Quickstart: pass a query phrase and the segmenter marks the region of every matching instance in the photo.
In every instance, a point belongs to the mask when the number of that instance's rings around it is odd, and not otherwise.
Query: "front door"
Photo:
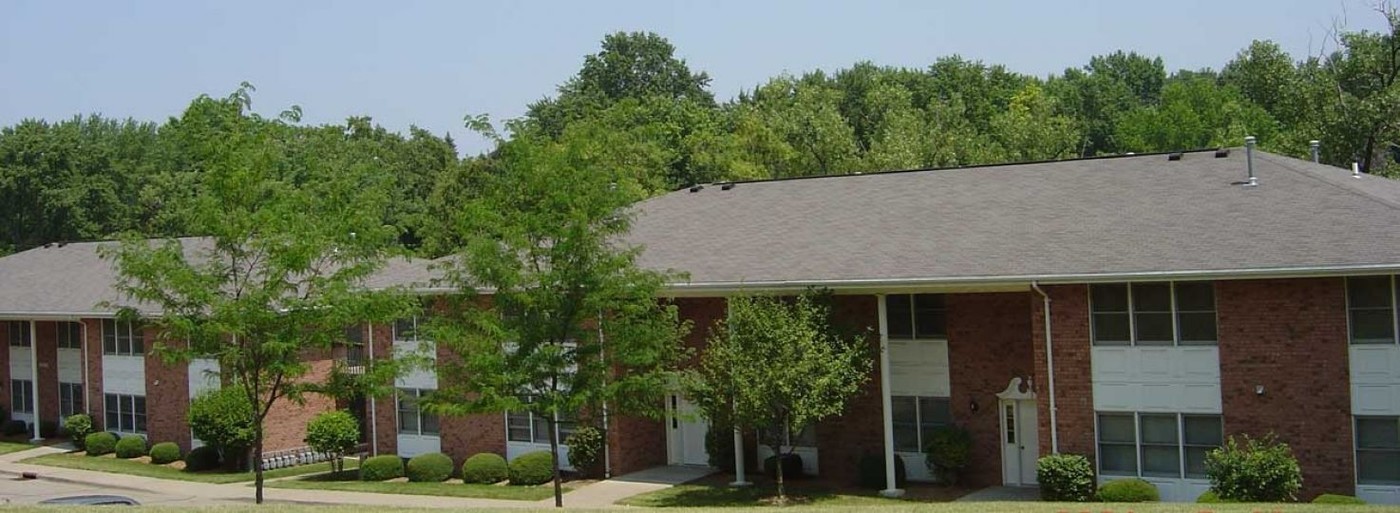
[[[1037,484],[1036,469],[1038,457],[1038,438],[1036,418],[1036,402],[1032,399],[1005,399],[999,402],[1000,406],[1004,484],[1011,486],[1032,486]]]
[[[709,424],[700,414],[699,410],[682,396],[678,394],[671,394],[668,399],[668,459],[670,464],[689,465],[708,465],[708,455],[705,445],[705,439]]]

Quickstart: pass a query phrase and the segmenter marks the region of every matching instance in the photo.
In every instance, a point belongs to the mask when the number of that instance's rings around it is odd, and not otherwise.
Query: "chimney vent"
[[[1248,181],[1249,182],[1245,185],[1250,187],[1257,186],[1258,182],[1257,178],[1254,173],[1253,160],[1253,154],[1256,143],[1256,138],[1252,136],[1245,137],[1246,158]]]
[[[1309,142],[1311,153],[1312,161],[1315,163],[1320,163],[1320,140],[1312,140]]]

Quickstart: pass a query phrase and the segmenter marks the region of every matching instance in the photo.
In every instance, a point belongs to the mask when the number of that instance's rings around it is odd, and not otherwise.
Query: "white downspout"
[[[904,491],[897,488],[893,434],[891,386],[889,344],[886,294],[877,294],[880,353],[881,390],[886,489],[880,491],[880,495],[893,498],[902,496]]]
[[[39,350],[37,335],[37,322],[33,320],[29,321],[30,329],[30,343],[32,382],[31,392],[33,404],[32,410],[33,426],[33,437],[31,441],[37,442],[43,440],[41,433],[41,406],[39,397],[40,391],[40,379],[37,354]]]
[[[82,338],[81,348],[82,354],[82,359],[83,393],[84,409],[83,413],[91,416],[91,403],[89,365],[89,354],[88,331],[87,324],[81,319],[76,319],[80,326],[80,331]]]
[[[377,398],[370,397],[368,406],[369,410],[370,421],[369,425],[371,437],[370,447],[372,456],[378,456],[377,445],[377,423],[376,408]],[[374,350],[373,323],[367,323],[367,358],[372,362],[374,358]]]
[[[1049,398],[1050,429],[1052,454],[1058,454],[1058,433],[1056,417],[1057,411],[1055,389],[1055,378],[1053,360],[1053,348],[1051,326],[1051,300],[1047,293],[1042,289],[1036,281],[1031,281],[1031,287],[1043,298],[1043,316],[1047,371],[1047,379]]]

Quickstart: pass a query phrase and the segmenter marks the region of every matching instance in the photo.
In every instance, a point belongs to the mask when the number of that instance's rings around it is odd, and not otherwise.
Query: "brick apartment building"
[[[1101,481],[1136,475],[1156,484],[1166,500],[1191,501],[1206,489],[1203,455],[1229,435],[1273,433],[1291,445],[1304,471],[1304,499],[1326,492],[1354,494],[1373,502],[1400,503],[1400,329],[1396,276],[1400,265],[1400,182],[1257,151],[1212,151],[708,185],[663,195],[641,203],[630,241],[643,247],[643,266],[688,272],[666,295],[696,327],[685,343],[700,348],[733,294],[794,294],[814,285],[836,291],[836,320],[880,334],[869,341],[879,365],[846,414],[810,427],[790,440],[808,472],[836,480],[852,480],[858,459],[867,454],[902,459],[912,479],[929,479],[920,450],[927,429],[952,423],[971,430],[975,457],[964,481],[977,485],[1034,486],[1036,457],[1055,452],[1084,454],[1094,461]],[[87,411],[107,429],[192,444],[183,416],[190,396],[217,383],[215,361],[170,366],[145,354],[150,339],[93,306],[116,301],[110,265],[96,256],[96,243],[45,246],[0,259],[0,337],[10,344],[0,368],[0,402],[15,418],[56,422],[64,414]],[[418,371],[399,379],[400,395],[353,406],[365,418],[371,452],[406,456],[441,451],[460,461],[479,451],[513,455],[546,447],[545,424],[527,415],[507,414],[438,419],[417,410],[411,398],[437,388],[434,372]],[[617,416],[609,420],[607,466],[615,475],[656,465],[706,465],[705,422],[693,419],[685,397],[672,395],[664,422]],[[362,349],[326,355],[317,363],[327,369],[335,358],[381,358],[420,347],[414,318],[386,326],[369,326],[348,336]],[[276,412],[269,451],[300,447],[306,418],[337,405],[315,400]],[[399,260],[370,284],[429,284],[430,262]],[[745,453],[764,455],[746,435]]]

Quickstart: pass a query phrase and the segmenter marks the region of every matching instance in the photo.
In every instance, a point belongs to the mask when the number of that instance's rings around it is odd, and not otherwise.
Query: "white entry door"
[[[1039,456],[1038,449],[1037,414],[1035,401],[1031,399],[1008,399],[999,402],[1000,406],[1004,484],[1011,486],[1033,486],[1037,484],[1036,467]]]
[[[708,465],[708,455],[705,445],[705,437],[708,430],[708,422],[702,418],[699,411],[694,405],[678,394],[671,394],[668,399],[668,407],[669,413],[667,421],[668,435],[668,463],[683,465]]]

